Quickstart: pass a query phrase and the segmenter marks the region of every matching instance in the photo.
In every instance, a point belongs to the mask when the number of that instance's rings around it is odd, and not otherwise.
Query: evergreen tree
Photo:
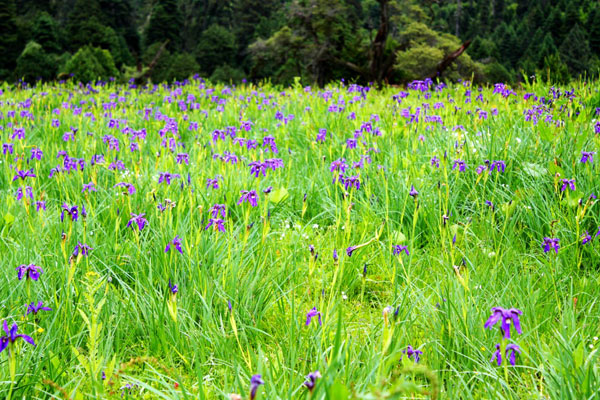
[[[585,31],[581,28],[579,24],[576,24],[569,32],[559,49],[561,59],[566,63],[572,76],[578,76],[589,70],[592,53],[591,53]]]
[[[590,13],[588,17],[587,28],[588,35],[589,39],[590,50],[595,54],[600,56],[600,6],[595,6]]]
[[[203,73],[210,75],[217,67],[224,64],[233,65],[237,49],[234,34],[223,27],[218,25],[212,25],[200,36],[196,50],[196,59]]]
[[[19,49],[17,32],[15,4],[14,0],[0,0],[0,79],[6,79],[14,68]]]
[[[168,40],[168,49],[172,51],[179,49],[181,47],[180,30],[182,23],[182,18],[176,0],[158,0],[152,11],[149,25],[145,33],[145,41],[146,45],[150,45],[154,43],[162,43]]]
[[[58,32],[58,28],[54,19],[46,12],[41,12],[38,16],[36,20],[33,32],[33,39],[37,44],[41,45],[46,52],[51,53],[59,53],[61,49]]]
[[[30,83],[34,82],[39,78],[46,80],[50,80],[56,77],[56,63],[52,56],[46,53],[41,45],[35,42],[30,41],[25,48],[17,60],[15,73],[17,79],[22,79]]]

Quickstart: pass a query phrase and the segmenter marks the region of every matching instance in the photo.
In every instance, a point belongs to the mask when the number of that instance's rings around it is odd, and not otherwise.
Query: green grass
[[[472,91],[470,104],[462,83],[431,93],[431,99],[414,90],[399,104],[391,97],[401,89],[370,90],[364,99],[340,85],[317,89],[240,86],[224,94],[218,85],[212,94],[197,80],[186,86],[143,90],[115,84],[94,87],[97,93],[71,83],[22,89],[3,85],[0,100],[2,143],[13,143],[14,153],[0,156],[0,191],[1,317],[35,339],[35,348],[21,340],[0,354],[0,391],[3,398],[102,398],[227,399],[233,392],[249,398],[251,375],[261,374],[265,384],[258,389],[257,399],[298,399],[312,396],[303,385],[307,373],[320,370],[313,399],[463,398],[468,399],[593,399],[599,397],[600,271],[600,207],[589,195],[600,194],[600,159],[581,164],[581,151],[600,151],[600,135],[594,133],[599,82],[576,82],[573,100],[561,95],[535,125],[523,113],[539,101],[522,99],[526,92],[553,98],[544,84],[527,85],[506,99],[491,88]],[[515,366],[500,367],[489,361],[501,337],[499,329],[483,329],[492,307],[520,308],[523,334],[512,333],[510,341],[521,347]],[[341,183],[332,183],[331,162],[343,156],[350,167],[365,155],[364,168],[347,171],[360,177],[360,188],[346,191]],[[236,125],[239,136],[258,141],[258,148],[247,150],[229,139],[212,142],[212,131]],[[171,154],[159,135],[166,122],[156,118],[157,112],[178,122],[178,132],[165,135],[185,145]],[[59,149],[87,162],[83,171],[62,172],[49,179],[50,170],[63,161]],[[255,179],[247,162],[281,157],[285,166]],[[440,115],[444,124],[424,120],[409,124],[401,110],[421,107],[430,104],[428,115]],[[206,229],[213,204],[226,204],[225,233]],[[17,280],[16,266],[33,263],[44,268],[39,281]],[[354,150],[344,144],[369,119],[382,136],[364,132]],[[46,210],[37,212],[34,200],[16,200],[16,188],[32,186],[35,201],[46,200]],[[131,137],[123,127],[148,131],[137,152],[130,152]],[[125,227],[132,213],[145,213],[148,223],[142,231]],[[487,160],[504,160],[505,172],[475,172]],[[241,189],[258,191],[258,207],[238,203]],[[79,206],[80,220],[60,219],[62,204]],[[40,301],[53,310],[23,317],[28,303]],[[423,351],[419,364],[400,356],[408,344]],[[560,238],[559,253],[542,251],[543,237]],[[87,257],[70,257],[78,241],[94,248]],[[262,138],[268,134],[275,138],[278,154],[262,149]],[[171,185],[157,183],[160,171],[181,174]],[[12,181],[15,169],[33,169],[37,177]],[[236,165],[212,157],[229,150],[240,158]],[[182,240],[183,254],[164,248],[177,234]],[[323,319],[305,326],[307,312],[315,306]],[[133,183],[137,192],[130,196],[113,186],[120,182]],[[111,149],[102,139],[106,134],[118,138],[120,150]],[[575,178],[576,191],[561,191],[563,178]],[[175,163],[175,153],[189,152],[189,165]],[[128,171],[113,171],[107,167],[117,157]],[[40,161],[28,159],[34,145],[45,153]],[[339,99],[346,101],[342,113],[327,111]],[[410,254],[392,255],[393,245],[406,245]],[[296,116],[286,124],[276,119],[276,111]],[[25,128],[25,139],[11,139],[14,127]],[[206,180],[218,176],[220,189],[207,189]],[[93,154],[104,154],[106,163],[89,165]],[[320,128],[328,130],[325,143],[314,141]],[[469,166],[463,173],[452,167],[457,158]],[[94,182],[98,191],[82,193],[83,183]],[[253,121],[251,132],[239,131],[241,121]],[[167,199],[176,204],[162,212],[156,207]],[[62,141],[71,127],[78,128],[73,140]],[[175,297],[169,292],[169,280],[180,288]],[[581,237],[587,230],[594,240],[584,245]],[[121,120],[119,128],[109,128],[110,118]],[[412,184],[419,193],[416,199],[408,195]],[[221,112],[213,97],[226,100]],[[350,257],[345,248],[362,245]],[[190,121],[199,122],[198,131],[188,129]],[[486,120],[479,117],[478,108],[490,113]],[[387,305],[399,312],[383,316]],[[432,156],[439,158],[439,169],[431,165]],[[545,123],[545,114],[561,123]],[[146,120],[144,109],[154,107]],[[334,100],[324,100],[325,89]]]

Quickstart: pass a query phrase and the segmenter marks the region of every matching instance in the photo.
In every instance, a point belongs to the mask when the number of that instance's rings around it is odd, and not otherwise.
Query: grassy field
[[[566,89],[531,83],[515,90],[501,85],[479,88],[464,82],[449,86],[415,82],[407,88],[376,89],[338,83],[327,88],[212,85],[198,78],[179,85],[140,87],[111,83],[92,85],[46,84],[31,88],[0,86],[0,122],[2,142],[0,185],[1,318],[6,324],[0,340],[0,394],[3,398],[116,399],[395,399],[399,398],[490,399],[591,399],[600,397],[600,317],[600,187],[600,108],[600,83],[579,82]]]

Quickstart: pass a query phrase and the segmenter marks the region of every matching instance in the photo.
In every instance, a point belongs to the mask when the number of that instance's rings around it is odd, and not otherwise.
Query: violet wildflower
[[[96,192],[95,184],[92,182],[91,182],[87,184],[83,184],[82,193],[86,191],[86,190],[89,192]]]
[[[327,130],[323,128],[321,129],[320,129],[318,134],[317,135],[316,139],[317,143],[321,143],[325,142],[326,138]]]
[[[176,160],[177,164],[181,164],[184,163],[189,165],[189,155],[186,153],[180,153],[176,155]]]
[[[551,250],[551,249],[555,250],[555,253],[558,253],[559,248],[560,250],[559,239],[557,238],[552,238],[544,237],[542,246],[545,254]]]
[[[465,171],[466,167],[466,163],[462,160],[458,159],[454,161],[453,166],[453,170],[457,168],[458,166],[459,172],[461,172]]]
[[[250,400],[254,400],[255,399],[258,388],[260,385],[264,385],[264,381],[262,380],[262,376],[258,374],[251,376],[250,399]]]
[[[253,190],[251,191],[242,190],[241,193],[242,194],[237,204],[241,204],[244,202],[248,202],[252,207],[256,207],[257,205],[257,201],[258,197],[256,191]]]
[[[29,170],[16,170],[17,174],[13,177],[12,181],[19,179],[25,180],[27,177],[31,177],[35,178],[36,176],[33,172],[33,168]]]
[[[170,292],[174,295],[178,293],[178,285],[174,285],[172,284],[170,278],[169,281],[169,288]]]
[[[586,231],[581,237],[582,241],[582,245],[584,245],[590,242],[592,239],[591,235]]]
[[[519,346],[515,344],[509,344],[506,346],[505,353],[506,357],[508,358],[511,365],[515,366],[515,353],[521,353]],[[496,361],[499,367],[502,363],[501,347],[500,344],[496,344],[496,350],[493,355],[490,361],[492,362]]]
[[[561,180],[563,184],[561,188],[561,191],[565,191],[568,186],[572,192],[573,191],[576,189],[575,186],[575,179],[563,179]]]
[[[18,338],[21,338],[32,345],[35,346],[34,340],[30,336],[21,334],[17,334],[18,327],[16,323],[14,323],[9,330],[8,325],[6,319],[3,323],[3,328],[7,336],[0,337],[0,353],[5,350],[8,346],[13,344]]]
[[[317,309],[318,308],[314,307],[306,314],[306,326],[310,325],[312,318],[319,316],[318,317],[319,325],[322,325],[321,314],[321,312],[317,311]]]
[[[216,231],[222,232],[226,232],[226,230],[224,226],[224,220],[219,218],[210,218],[209,222],[205,228],[205,230],[208,230],[212,225]]]
[[[159,175],[158,182],[159,184],[163,182],[164,182],[168,185],[170,185],[173,179],[177,179],[181,178],[179,174],[172,174],[168,172],[160,172]]]
[[[414,187],[415,186],[411,185],[411,189],[409,193],[410,196],[416,199],[416,197],[417,197],[419,193],[418,192]]]
[[[409,250],[408,252],[407,246],[399,245],[394,245],[393,248],[393,255],[399,255],[404,251],[408,257],[409,254]]]
[[[490,166],[490,175],[496,168],[497,172],[504,172],[506,167],[505,162],[501,160],[496,160],[492,162]]]
[[[75,247],[73,252],[73,256],[76,257],[80,254],[84,257],[88,256],[90,251],[94,249],[92,248],[86,244],[85,244],[78,242],[78,243]]]
[[[351,257],[353,252],[359,247],[357,246],[351,246],[346,249],[347,256]]]
[[[345,171],[348,166],[345,159],[341,158],[332,162],[330,168],[330,172],[338,171],[342,173],[345,172]]]
[[[26,279],[30,279],[36,281],[39,279],[41,273],[43,273],[43,269],[40,267],[33,264],[25,265],[24,264],[17,267],[16,266],[16,270],[18,274],[18,279],[21,280],[25,277]]]
[[[220,214],[224,218],[226,217],[225,210],[226,207],[225,204],[215,204],[210,210],[210,212],[213,218],[218,218]]]
[[[69,207],[66,203],[62,205],[61,217],[60,215],[61,223],[62,221],[63,223],[65,211],[71,218],[72,222],[74,222],[78,220],[79,213],[78,208],[78,206],[74,205],[76,206]]]
[[[333,258],[334,262],[337,262],[338,260],[338,254],[336,249],[334,249],[333,252]],[[599,229],[599,235],[600,233],[600,227]]]
[[[589,152],[581,151],[582,157],[580,161],[582,163],[590,162],[591,164],[593,161],[593,156],[597,153],[593,152]]]
[[[112,187],[122,187],[127,189],[127,192],[124,192],[124,194],[132,195],[135,194],[136,190],[136,189],[133,184],[124,182],[121,182],[116,184]]]
[[[142,231],[147,223],[148,223],[147,219],[145,217],[145,213],[138,214],[130,213],[132,218],[128,221],[127,226],[127,227],[131,227],[133,230],[133,223],[137,224],[139,231]]]
[[[33,302],[28,305],[27,306],[27,310],[25,315],[32,313],[35,315],[40,311],[51,311],[52,309],[48,307],[44,307],[42,301],[39,301],[37,305]]]
[[[46,209],[46,202],[44,201],[36,201],[36,211],[39,212],[41,208],[42,209],[45,211]]]
[[[436,166],[434,167],[439,168],[440,165],[439,160],[437,156],[433,156],[430,161],[431,165],[432,166]]]
[[[173,246],[176,250],[180,252],[180,254],[184,254],[183,253],[181,245],[181,239],[180,239],[177,234],[174,239],[167,244],[164,253],[168,252],[171,248]]]
[[[30,159],[32,160],[34,159],[41,160],[43,154],[42,150],[36,147],[31,149],[31,155]]]
[[[408,358],[412,360],[416,363],[418,363],[423,352],[422,351],[417,349],[413,349],[412,346],[408,345],[406,349],[402,350],[403,354],[407,355]],[[401,358],[402,359],[403,355]]]
[[[522,311],[514,308],[508,309],[504,309],[500,307],[492,307],[492,313],[484,325],[484,328],[488,329],[492,329],[495,324],[499,322],[501,323],[500,327],[504,334],[505,339],[510,339],[510,323],[512,323],[517,333],[522,334],[520,323],[519,315],[521,315]]]
[[[306,381],[303,383],[307,388],[311,393],[313,391],[316,385],[316,380],[321,377],[321,373],[317,370],[316,371],[309,373],[306,377]]]

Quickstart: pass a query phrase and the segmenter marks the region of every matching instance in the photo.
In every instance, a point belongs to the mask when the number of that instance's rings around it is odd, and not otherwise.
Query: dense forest
[[[181,80],[195,74],[214,80],[232,81],[269,79],[275,83],[288,84],[300,76],[303,83],[322,85],[331,80],[346,79],[350,81],[401,83],[429,77],[453,80],[464,78],[482,82],[517,82],[532,76],[561,83],[580,76],[594,76],[598,73],[600,48],[600,4],[591,0],[209,0],[0,0],[0,79],[14,82],[73,78],[84,82],[112,77],[123,81],[154,82]]]

